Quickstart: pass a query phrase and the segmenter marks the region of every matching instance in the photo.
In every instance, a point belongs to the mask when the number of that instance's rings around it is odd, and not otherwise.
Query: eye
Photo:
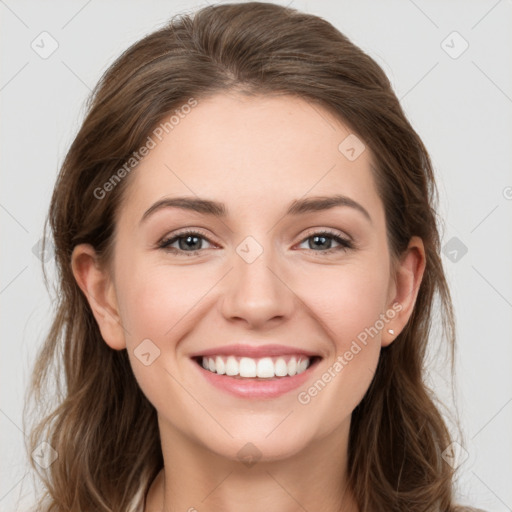
[[[170,252],[186,254],[188,256],[197,254],[202,248],[202,241],[206,241],[211,244],[208,238],[198,231],[186,231],[175,235],[171,238],[161,240],[158,245],[158,247]],[[179,247],[171,247],[177,243]]]
[[[170,238],[164,239],[159,242],[158,247],[172,253],[190,256],[196,255],[204,248],[202,242],[205,241],[212,245],[213,243],[202,233],[198,231],[190,230],[176,234]],[[346,251],[354,248],[351,241],[342,237],[336,232],[332,232],[328,230],[324,230],[312,234],[303,240],[301,244],[310,241],[308,250],[322,254],[329,254],[339,251]],[[333,240],[338,246],[332,247]],[[179,245],[173,248],[174,243]]]
[[[324,231],[314,233],[303,240],[300,244],[310,241],[308,245],[308,249],[323,254],[330,254],[337,251],[346,251],[354,248],[354,247],[351,241],[342,237],[338,233],[327,230],[322,230]],[[332,247],[333,240],[338,246]]]

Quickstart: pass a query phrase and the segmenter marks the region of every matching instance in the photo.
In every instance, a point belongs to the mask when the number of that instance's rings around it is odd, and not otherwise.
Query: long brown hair
[[[167,25],[128,48],[106,72],[92,94],[84,122],[68,152],[57,179],[47,219],[51,229],[59,281],[53,323],[35,363],[29,396],[34,403],[38,420],[31,432],[28,449],[29,454],[45,440],[59,456],[47,469],[29,460],[47,488],[36,509],[47,512],[94,511],[125,512],[139,509],[150,484],[163,465],[156,412],[136,383],[126,351],[111,350],[103,340],[90,308],[73,277],[70,260],[73,248],[79,243],[91,243],[107,265],[111,259],[115,222],[129,177],[119,180],[99,199],[98,192],[140,148],[160,121],[188,101],[235,89],[248,94],[291,94],[328,109],[365,141],[375,157],[374,176],[384,205],[390,250],[395,262],[415,234],[422,238],[426,253],[426,267],[412,316],[394,343],[382,350],[376,373],[367,393],[352,414],[348,457],[350,483],[361,511],[455,511],[452,468],[441,456],[451,442],[450,434],[424,378],[425,356],[435,310],[434,300],[438,298],[443,339],[453,358],[455,331],[451,299],[440,256],[439,221],[436,216],[437,193],[431,161],[423,143],[406,118],[386,76],[378,64],[324,19],[270,3],[251,2],[204,7],[194,15],[175,16]]]

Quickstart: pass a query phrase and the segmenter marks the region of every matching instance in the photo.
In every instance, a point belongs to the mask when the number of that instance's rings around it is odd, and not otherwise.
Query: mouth
[[[272,357],[261,357],[256,359],[242,356],[224,355],[195,356],[191,357],[192,364],[198,371],[203,382],[233,397],[254,400],[269,400],[288,395],[301,386],[305,386],[308,380],[312,379],[313,374],[323,358],[319,356],[307,356],[302,354]]]
[[[204,370],[210,373],[239,380],[264,381],[272,381],[286,379],[302,374],[309,370],[319,362],[322,358],[319,356],[306,356],[303,354],[286,355],[256,358],[246,357],[242,357],[234,355],[222,355],[198,356],[192,357],[193,361]]]

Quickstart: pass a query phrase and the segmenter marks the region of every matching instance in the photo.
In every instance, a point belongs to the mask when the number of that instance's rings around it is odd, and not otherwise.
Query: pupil
[[[195,239],[196,241],[195,243],[199,245],[198,242],[200,240],[199,237],[198,237],[194,235],[190,235],[192,236],[188,236],[184,239],[186,245],[185,246],[184,248],[182,245],[181,249],[198,249],[201,247],[193,247],[194,243],[195,242],[190,242]],[[182,240],[183,242],[183,239],[181,239]]]
[[[317,235],[313,237],[315,243],[320,240],[324,241],[319,244],[322,245],[326,244],[326,241],[330,241],[331,240],[324,236],[319,236]],[[316,245],[317,249],[319,246],[320,245]],[[328,249],[330,247],[324,247]]]

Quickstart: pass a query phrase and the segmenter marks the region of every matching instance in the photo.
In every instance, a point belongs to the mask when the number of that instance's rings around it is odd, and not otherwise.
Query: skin
[[[97,265],[94,249],[85,243],[76,247],[71,258],[75,278],[88,299],[105,342],[115,350],[127,349],[138,385],[157,410],[165,468],[156,478],[147,496],[145,512],[161,510],[235,511],[276,510],[287,512],[299,510],[358,511],[350,491],[345,492],[350,415],[370,385],[382,348],[392,343],[410,318],[424,271],[425,255],[422,240],[414,236],[396,268],[391,265],[383,205],[378,194],[370,166],[374,160],[368,147],[352,162],[337,147],[352,131],[326,110],[295,97],[250,97],[234,94],[219,94],[201,101],[141,162],[132,173],[116,226],[114,254],[110,270]],[[253,345],[275,343],[311,350],[323,357],[306,385],[274,399],[241,399],[222,392],[201,378],[189,355],[205,349],[244,341]],[[338,355],[344,355],[358,335],[391,309],[394,302],[402,305],[399,311],[308,404],[301,404],[296,397],[332,366]],[[163,208],[139,223],[145,211],[160,198],[175,196],[202,197],[226,203],[229,214],[223,219],[176,208]],[[306,197],[335,195],[344,194],[362,205],[370,214],[371,223],[356,209],[345,206],[290,217],[284,214],[291,201]],[[199,253],[189,256],[158,248],[158,242],[184,228],[200,229],[208,239],[198,239]],[[327,228],[353,240],[356,248],[325,253],[329,247],[341,247],[331,238],[318,249],[311,236]],[[250,235],[263,247],[263,253],[250,264],[235,249]],[[146,367],[133,352],[145,338],[158,347],[161,355]],[[249,442],[256,446],[261,458],[250,468],[239,460],[237,452]]]

